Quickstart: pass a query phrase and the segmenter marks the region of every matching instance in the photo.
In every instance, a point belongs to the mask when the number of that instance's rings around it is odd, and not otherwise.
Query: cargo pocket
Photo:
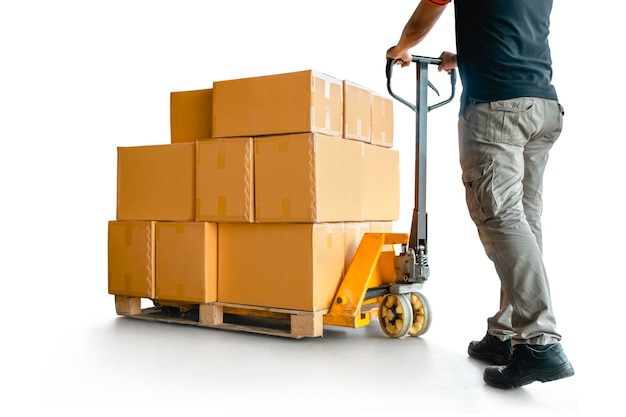
[[[466,200],[470,216],[476,225],[480,224],[495,214],[497,210],[497,203],[493,191],[493,174],[494,162],[490,161],[470,168],[463,172],[462,177],[466,192]]]
[[[489,111],[487,121],[487,128],[486,135],[487,139],[493,142],[511,144],[511,145],[524,146],[530,135],[532,118],[527,116],[532,113],[533,104],[532,100],[525,98],[514,99],[495,101],[489,103]]]

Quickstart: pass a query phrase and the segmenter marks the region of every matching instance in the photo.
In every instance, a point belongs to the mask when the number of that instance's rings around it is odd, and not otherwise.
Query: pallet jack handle
[[[409,247],[414,249],[418,253],[427,254],[427,227],[426,198],[426,159],[427,113],[452,101],[455,95],[456,73],[455,69],[450,70],[451,93],[449,98],[432,105],[428,106],[427,87],[431,88],[439,95],[438,91],[428,79],[428,65],[438,65],[443,61],[439,58],[412,55],[412,62],[416,63],[416,99],[414,104],[396,94],[391,87],[394,59],[387,59],[386,72],[388,91],[392,97],[408,107],[416,114],[416,150],[415,173],[415,204],[413,213],[411,231],[409,241]]]
[[[419,94],[416,101],[417,104],[414,104],[394,93],[391,86],[391,81],[392,77],[394,60],[388,58],[386,69],[387,87],[388,91],[392,97],[407,106],[413,111],[417,113],[419,112],[418,106],[421,102]],[[421,70],[427,70],[427,65],[438,65],[443,61],[439,58],[436,58],[412,55],[412,62],[418,63],[417,72],[418,80],[420,80]],[[452,101],[455,95],[456,77],[456,69],[450,70],[451,94],[449,98],[428,107],[428,111],[429,111],[444,105]],[[426,73],[424,78],[427,86],[431,88],[439,95],[438,91],[428,79]],[[417,87],[418,94],[421,91],[426,91],[426,89]]]

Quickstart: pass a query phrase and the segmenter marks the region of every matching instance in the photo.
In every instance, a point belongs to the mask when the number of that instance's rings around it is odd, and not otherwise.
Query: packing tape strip
[[[155,292],[153,276],[154,278],[155,258],[154,253],[155,249],[153,243],[154,231],[156,227],[155,222],[150,222],[148,226],[144,229],[146,246],[145,250],[146,258],[146,264],[147,268],[145,280],[146,281],[147,291],[149,297],[153,297]]]
[[[216,168],[219,169],[225,169],[226,167],[226,152],[222,145],[220,148],[217,153],[216,162]]]
[[[226,215],[228,211],[227,201],[227,197],[225,196],[218,196],[217,199],[217,211],[219,215]]]

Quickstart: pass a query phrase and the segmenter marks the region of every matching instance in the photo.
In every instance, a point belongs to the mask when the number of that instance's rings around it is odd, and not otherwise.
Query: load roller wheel
[[[425,296],[418,292],[412,292],[410,295],[410,304],[412,308],[412,324],[408,332],[409,336],[417,337],[426,333],[430,326],[432,321],[432,315],[429,303]]]
[[[388,336],[397,338],[405,336],[409,331],[413,322],[413,309],[410,301],[407,295],[403,294],[385,294],[382,299],[378,311],[379,323],[384,333]]]

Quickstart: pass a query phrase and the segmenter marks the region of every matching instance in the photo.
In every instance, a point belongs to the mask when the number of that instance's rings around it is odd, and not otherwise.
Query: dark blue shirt
[[[484,102],[527,96],[557,100],[557,94],[552,82],[552,64],[548,38],[552,0],[454,0],[455,10],[457,53],[458,66],[463,88],[461,100],[461,112],[471,101]]]

